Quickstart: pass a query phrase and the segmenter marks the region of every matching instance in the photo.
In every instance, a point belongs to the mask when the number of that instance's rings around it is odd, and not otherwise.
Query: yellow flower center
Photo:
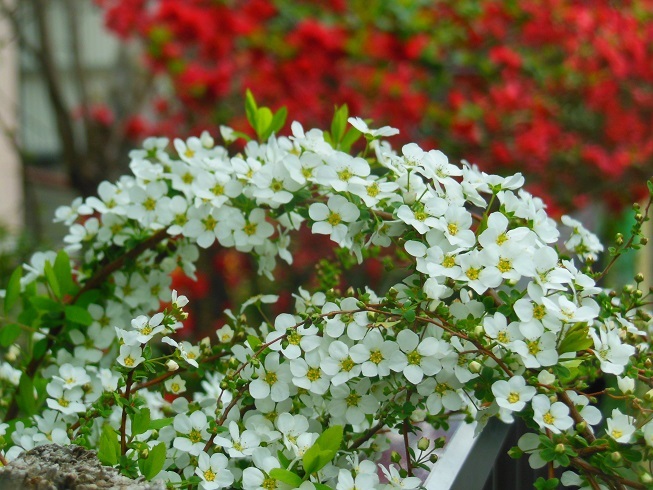
[[[449,232],[450,235],[454,235],[455,236],[458,232],[458,228],[457,224],[453,223],[449,223],[447,228]]]
[[[472,267],[470,267],[465,273],[467,277],[471,280],[475,280],[479,279],[480,269]]]
[[[203,475],[206,482],[207,481],[214,481],[216,477],[216,475],[211,469],[207,469],[209,470],[204,471]]]
[[[212,193],[217,196],[220,196],[224,194],[224,186],[218,183],[217,183],[210,189],[211,193]]]
[[[332,211],[329,214],[327,221],[331,226],[335,226],[339,224],[342,220],[340,214]]]
[[[196,429],[192,429],[189,435],[189,439],[190,439],[192,443],[197,443],[202,441],[202,437],[200,431]]]
[[[380,187],[379,189],[378,183],[374,182],[369,186],[367,188],[367,192],[368,196],[372,197],[376,197],[380,192]]]
[[[156,207],[156,205],[157,201],[153,198],[150,195],[143,203],[143,207],[148,211],[153,211]]]
[[[251,236],[255,234],[257,230],[257,223],[250,223],[248,222],[243,229],[246,235]]]
[[[354,361],[348,356],[347,357],[340,361],[340,366],[341,370],[347,372],[351,371],[354,367],[355,365]]]
[[[192,184],[194,180],[194,176],[189,172],[186,172],[182,177],[182,179],[183,183],[188,184],[186,185]]]
[[[320,369],[312,367],[308,369],[306,376],[309,381],[314,382],[320,379],[321,377]]]
[[[502,257],[499,261],[497,268],[498,268],[500,272],[505,273],[506,273],[512,270],[512,264],[511,260],[503,258]]]
[[[294,345],[299,345],[301,340],[301,336],[296,332],[294,332],[287,336],[288,342],[289,344]]]
[[[407,358],[408,364],[413,365],[419,365],[421,364],[422,356],[420,353],[415,350],[407,354]]]
[[[270,385],[274,385],[278,380],[277,374],[273,372],[267,372],[264,378],[265,382]]]
[[[208,231],[212,231],[216,228],[217,224],[217,220],[211,215],[210,215],[205,218],[202,221],[206,230]]]
[[[551,425],[555,422],[555,418],[550,412],[546,412],[543,416],[543,420],[546,424]]]
[[[361,398],[362,397],[355,392],[352,392],[344,399],[348,407],[357,406]]]
[[[527,341],[526,344],[528,348],[528,350],[531,355],[535,355],[539,353],[541,350],[539,343],[536,339],[531,341]]]
[[[375,350],[370,353],[370,358],[369,358],[371,362],[377,365],[381,363],[384,359],[384,358],[382,354],[379,350]]]
[[[130,367],[134,365],[134,360],[131,356],[127,356],[124,360],[124,365]]]
[[[510,392],[510,393],[507,399],[509,402],[509,403],[513,404],[517,403],[520,399],[520,396],[518,392]]]
[[[340,180],[345,181],[349,181],[353,176],[352,172],[348,169],[345,169],[337,173],[338,176]]]
[[[533,310],[533,317],[538,320],[539,320],[543,319],[546,314],[546,309],[544,305],[541,305],[537,304],[539,305],[534,305]]]

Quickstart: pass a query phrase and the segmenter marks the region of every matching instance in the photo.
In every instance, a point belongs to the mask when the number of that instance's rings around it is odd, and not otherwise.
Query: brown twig
[[[408,430],[409,428],[408,420],[404,419],[402,426],[403,437],[405,454],[406,456],[406,468],[408,476],[413,476],[413,472],[411,458],[409,450]]]

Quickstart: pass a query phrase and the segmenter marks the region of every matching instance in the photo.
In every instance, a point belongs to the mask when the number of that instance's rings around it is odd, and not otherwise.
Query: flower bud
[[[147,459],[147,458],[149,455],[149,449],[147,448],[145,449],[143,449],[140,453],[140,458],[143,459]]]
[[[239,362],[237,358],[233,357],[231,357],[228,362],[228,364],[229,368],[234,369],[235,369],[239,366]]]
[[[166,365],[169,372],[171,372],[175,371],[179,369],[179,367],[178,363],[171,359],[166,362]]]
[[[645,393],[643,398],[647,401],[649,402],[653,402],[653,388]]]
[[[624,242],[624,238],[622,234],[621,233],[617,233],[615,237],[615,241],[617,245],[622,245]]]
[[[612,452],[610,456],[612,461],[616,463],[620,461],[622,458],[621,453],[617,451],[613,452]]]
[[[549,385],[553,384],[555,381],[555,376],[551,373],[545,370],[542,370],[538,375],[538,382],[542,384]]]
[[[647,245],[648,241],[648,238],[644,237],[641,237],[639,241],[640,244],[643,245]]]
[[[633,295],[637,298],[641,298],[643,295],[643,294],[642,290],[638,289],[634,291]]]
[[[481,363],[480,363],[477,361],[473,361],[469,363],[469,370],[473,373],[478,373],[481,371],[482,367]]]
[[[394,463],[399,463],[401,460],[402,459],[400,453],[399,453],[396,451],[392,451],[391,456],[391,461]]]
[[[430,461],[431,463],[435,463],[437,462],[439,458],[438,455],[434,454],[433,453],[430,457]]]
[[[647,484],[653,483],[653,478],[650,473],[646,472],[640,476],[640,479],[642,483]]]
[[[483,326],[479,324],[479,325],[476,326],[474,330],[475,335],[480,337],[484,332],[484,330]]]
[[[635,282],[639,283],[644,281],[644,277],[642,273],[639,273],[634,276],[634,278]]]
[[[646,359],[644,363],[645,365],[645,367],[650,368],[653,366],[653,362],[650,357]]]
[[[417,448],[421,451],[427,451],[430,445],[430,441],[427,437],[423,437],[421,438],[420,438],[417,444]]]
[[[524,453],[522,449],[517,446],[513,446],[508,452],[509,457],[513,459],[518,459],[522,457]]]
[[[200,345],[201,349],[206,351],[211,349],[211,342],[209,337],[207,336],[201,340]]]
[[[588,426],[587,422],[584,420],[575,425],[577,426],[575,427],[577,432],[582,433],[586,431]]]
[[[637,222],[642,222],[644,218],[644,216],[640,213],[636,213],[634,217]]]
[[[617,376],[618,386],[622,393],[626,394],[630,394],[634,392],[635,386],[635,380],[629,377],[625,377]]]
[[[560,443],[558,443],[555,447],[555,452],[559,454],[561,454],[565,453],[565,449],[566,451],[564,444]]]

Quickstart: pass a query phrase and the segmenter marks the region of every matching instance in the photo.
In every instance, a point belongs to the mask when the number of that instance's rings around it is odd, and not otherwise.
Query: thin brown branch
[[[402,430],[404,446],[404,449],[406,457],[406,467],[407,473],[409,477],[413,475],[412,463],[409,448],[410,450],[408,436],[409,428],[409,424],[407,419],[405,419],[402,424]]]
[[[349,449],[356,449],[358,448],[372,438],[378,432],[385,427],[385,422],[381,421],[363,433],[352,445]]]

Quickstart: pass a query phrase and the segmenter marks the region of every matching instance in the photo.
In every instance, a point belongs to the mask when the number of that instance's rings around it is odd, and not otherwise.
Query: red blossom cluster
[[[242,104],[245,88],[250,88],[261,103],[275,107],[286,105],[292,118],[323,126],[330,119],[334,105],[348,103],[350,111],[402,129],[401,135],[392,140],[397,145],[409,140],[440,148],[452,157],[466,157],[489,171],[523,171],[536,190],[561,209],[576,208],[590,199],[602,199],[615,208],[632,202],[643,189],[644,178],[651,175],[653,148],[653,0],[528,0],[519,2],[500,0],[457,0],[389,2],[374,0],[368,2],[263,0],[222,1],[214,0],[95,0],[104,10],[108,27],[120,36],[143,43],[151,71],[170,80],[175,96],[153,101],[156,119],[146,123],[140,115],[132,124],[139,137],[149,133],[176,134],[215,128],[217,123],[229,123],[241,130],[245,128]]]

